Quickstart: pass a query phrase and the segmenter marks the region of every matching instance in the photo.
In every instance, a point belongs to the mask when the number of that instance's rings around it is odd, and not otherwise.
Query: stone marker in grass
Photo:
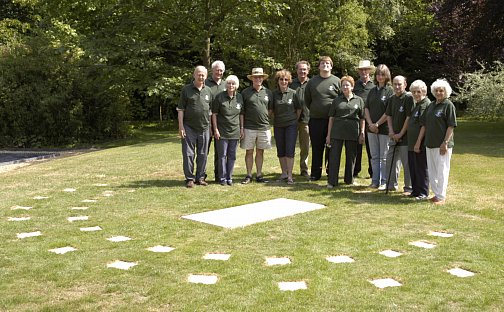
[[[107,264],[107,267],[110,268],[114,268],[124,270],[128,270],[132,267],[136,266],[139,263],[135,262],[129,262],[118,260],[115,261]]]
[[[76,251],[77,249],[73,247],[69,246],[65,247],[64,247],[47,250],[50,252],[52,252],[58,254],[64,254],[68,252]]]
[[[95,226],[93,227],[86,227],[80,228],[80,231],[87,232],[99,231],[103,229],[99,226]]]
[[[291,263],[291,262],[290,258],[286,257],[266,257],[266,264],[267,266],[282,265],[286,265]]]
[[[203,256],[203,259],[208,260],[216,260],[225,261],[229,260],[231,256],[230,254],[214,253],[208,253]]]
[[[16,205],[12,207],[11,206],[11,210],[29,210],[33,208],[32,206],[24,206]]]
[[[48,199],[50,197],[48,196],[34,196],[33,199],[38,200]]]
[[[66,219],[70,222],[81,221],[85,221],[89,220],[89,217],[87,216],[75,216],[73,217],[69,217]]]
[[[188,282],[192,283],[209,285],[214,284],[216,284],[218,280],[218,276],[214,275],[204,274],[200,275],[196,274],[190,274],[188,277]]]
[[[413,241],[415,242],[410,242],[409,245],[410,245],[426,249],[431,249],[436,247],[436,245],[435,244],[423,241]]]
[[[383,255],[387,257],[393,258],[401,256],[403,254],[400,252],[389,249],[388,250],[384,250],[379,252],[379,254]]]
[[[432,231],[428,233],[428,235],[433,236],[445,238],[448,238],[453,237],[454,234],[450,233],[442,232]]]
[[[43,234],[39,231],[34,231],[36,232],[29,232],[21,233],[17,233],[17,238],[22,239],[32,237],[40,236]]]
[[[27,221],[31,219],[31,217],[8,217],[8,221],[13,221],[17,222],[22,221]]]
[[[176,248],[174,248],[167,246],[157,245],[159,246],[154,246],[146,249],[148,250],[148,251],[160,253],[165,253],[173,251]]]
[[[302,290],[307,289],[307,285],[305,281],[297,281],[293,282],[280,282],[279,281],[278,286],[281,291],[291,291]]]
[[[348,256],[342,255],[338,255],[340,256],[330,256],[326,258],[326,260],[332,263],[351,263],[356,261],[352,258]]]
[[[122,242],[131,240],[131,238],[130,237],[122,236],[116,236],[112,237],[106,239],[112,242]]]
[[[453,268],[449,270],[448,269],[448,274],[449,273],[455,276],[460,277],[470,277],[475,275],[476,274],[470,271],[459,268]]]
[[[84,203],[95,203],[98,201],[95,199],[85,199],[80,202]]]
[[[402,284],[395,280],[391,278],[385,278],[383,279],[379,279],[371,280],[370,283],[371,283],[377,287],[382,289],[388,287],[397,287],[402,286]]]
[[[63,192],[76,192],[76,189],[74,188],[67,188],[63,189]]]

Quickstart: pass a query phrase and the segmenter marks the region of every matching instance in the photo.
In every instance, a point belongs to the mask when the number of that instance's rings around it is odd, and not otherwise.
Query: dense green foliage
[[[296,60],[305,59],[314,63],[319,55],[330,55],[334,61],[334,73],[356,75],[355,65],[363,58],[390,65],[394,74],[406,75],[410,80],[423,79],[428,83],[438,77],[446,77],[455,83],[461,73],[477,69],[463,66],[480,60],[492,66],[491,58],[502,58],[503,15],[501,6],[495,6],[496,0],[465,1],[461,9],[452,9],[456,1],[440,0],[323,0],[317,1],[281,0],[198,0],[192,1],[172,0],[106,1],[0,0],[0,146],[68,145],[127,135],[124,122],[134,120],[157,120],[174,118],[173,111],[181,86],[189,81],[193,67],[197,64],[208,66],[215,59],[225,60],[228,73],[234,73],[243,79],[243,88],[247,85],[246,75],[252,67],[262,66],[270,73],[281,68],[293,69]],[[484,27],[492,28],[492,41],[481,40]],[[464,13],[472,9],[478,13],[471,16]],[[460,39],[464,44],[459,45],[449,43]],[[454,36],[454,28],[460,36]]]

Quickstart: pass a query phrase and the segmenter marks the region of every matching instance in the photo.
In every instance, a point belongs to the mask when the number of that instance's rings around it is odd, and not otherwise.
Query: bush
[[[462,78],[463,84],[458,93],[455,100],[460,102],[467,103],[467,113],[471,116],[481,119],[496,120],[503,116],[504,110],[504,64],[496,60],[492,69],[488,69],[482,64],[480,64],[482,68],[475,72],[463,74]]]

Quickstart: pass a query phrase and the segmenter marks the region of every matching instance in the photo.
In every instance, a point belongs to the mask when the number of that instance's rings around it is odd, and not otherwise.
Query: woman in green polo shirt
[[[294,183],[292,175],[297,137],[297,121],[301,113],[301,106],[299,106],[299,101],[293,101],[296,95],[296,91],[288,87],[292,80],[291,72],[287,70],[281,70],[276,73],[275,78],[277,84],[277,88],[273,93],[273,99],[270,103],[269,112],[274,119],[274,134],[277,150],[277,156],[278,156],[282,172],[279,180],[285,180],[289,185]]]
[[[420,121],[422,125],[417,141],[414,147],[415,152],[419,153],[421,146],[421,141],[425,136],[425,141],[429,182],[434,195],[430,200],[433,204],[442,205],[445,203],[450,167],[450,163],[454,141],[453,132],[457,124],[454,104],[448,99],[452,92],[452,88],[446,80],[442,79],[437,79],[431,86],[431,92],[435,96],[436,100],[429,105],[422,116]]]
[[[212,110],[212,123],[215,130],[214,135],[217,144],[218,162],[218,172],[219,180],[221,185],[232,185],[232,175],[235,162],[238,143],[243,134],[241,131],[240,119],[240,115],[243,105],[242,95],[237,92],[239,85],[238,77],[234,75],[229,75],[226,80],[226,90],[219,93],[213,101]]]
[[[357,149],[358,143],[364,143],[364,102],[362,98],[353,94],[354,80],[351,76],[345,76],[341,78],[341,85],[343,94],[334,99],[329,111],[329,115],[328,134],[326,138],[326,143],[330,148],[328,182],[327,187],[332,188],[338,184],[338,178],[342,149],[344,144],[346,157],[344,178],[344,182],[350,185],[354,183],[353,173],[357,154]]]

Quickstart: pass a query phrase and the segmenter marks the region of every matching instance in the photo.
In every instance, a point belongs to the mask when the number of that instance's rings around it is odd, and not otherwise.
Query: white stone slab
[[[98,183],[96,184],[93,185],[99,187],[104,187],[109,186],[109,184],[103,183]]]
[[[22,221],[27,221],[31,219],[31,217],[8,217],[8,221],[13,221],[17,222]]]
[[[85,221],[89,220],[89,217],[87,216],[75,216],[73,217],[69,217],[66,219],[70,222],[81,221]]]
[[[81,201],[83,203],[94,203],[98,201],[95,199],[86,199]]]
[[[395,287],[402,286],[402,284],[395,280],[391,278],[387,278],[383,279],[378,279],[370,281],[373,284],[377,287],[382,289],[388,287]]]
[[[77,249],[73,247],[67,246],[68,247],[64,247],[47,250],[50,252],[52,252],[58,254],[64,254],[68,252],[76,251]]]
[[[114,242],[122,242],[131,240],[131,238],[130,237],[122,236],[115,236],[113,237],[107,238],[107,240]]]
[[[79,207],[71,207],[71,210],[85,210],[89,209],[89,207],[83,206]]]
[[[384,250],[378,253],[380,254],[387,257],[392,258],[398,257],[402,255],[402,253],[400,252],[388,249],[389,250]]]
[[[422,248],[429,249],[435,248],[437,246],[434,244],[422,241],[413,241],[415,242],[410,242],[409,245],[410,245]]]
[[[188,282],[193,283],[210,285],[212,284],[216,284],[218,280],[218,277],[214,275],[200,275],[190,274],[188,277]]]
[[[470,277],[475,275],[475,273],[459,268],[453,268],[447,271],[454,276],[461,277]]]
[[[193,220],[227,228],[238,228],[257,223],[293,215],[310,211],[324,208],[324,205],[317,204],[301,201],[281,198],[234,207],[201,213],[184,216],[182,218]]]
[[[355,262],[355,260],[348,256],[340,255],[338,256],[330,256],[326,258],[326,260],[332,263],[350,263]]]
[[[50,197],[46,196],[34,196],[33,199],[38,200],[48,199]]]
[[[203,259],[208,260],[214,260],[227,261],[230,259],[231,255],[229,254],[211,253],[208,253],[203,256]]]
[[[450,233],[442,232],[432,231],[428,233],[428,235],[433,236],[445,238],[448,238],[453,237],[454,234]]]
[[[287,257],[267,257],[266,260],[266,265],[270,266],[279,265],[286,265],[291,263],[291,260]]]
[[[108,269],[109,268],[114,268],[118,269],[127,270],[137,265],[139,263],[135,262],[129,262],[118,260],[114,261],[114,262],[107,264]]]
[[[20,239],[22,239],[32,237],[40,236],[43,234],[39,231],[34,231],[36,232],[29,232],[21,233],[17,233],[17,237]]]
[[[153,247],[147,248],[148,251],[161,253],[165,253],[173,251],[175,248],[170,247],[168,246],[164,246],[158,245]]]
[[[136,190],[135,189],[131,189],[126,192],[131,193],[136,192]]]
[[[93,226],[95,227],[88,227],[80,228],[80,231],[87,232],[98,231],[102,230],[102,228],[98,226]]]
[[[102,196],[106,197],[110,197],[114,196],[114,191],[108,190],[106,192],[105,190],[102,194]]]
[[[297,281],[299,282],[279,282],[278,285],[280,290],[283,291],[293,291],[307,289],[307,285],[306,282],[302,281]]]
[[[76,192],[76,189],[74,188],[67,188],[63,189],[63,192]]]
[[[22,206],[16,205],[12,207],[11,206],[11,210],[29,210],[33,208],[34,207],[28,206]]]

